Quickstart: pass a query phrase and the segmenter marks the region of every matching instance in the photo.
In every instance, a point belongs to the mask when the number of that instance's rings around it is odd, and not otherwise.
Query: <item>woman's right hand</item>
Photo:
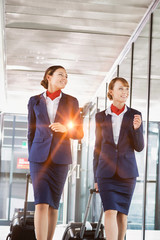
[[[94,187],[96,190],[97,192],[98,190],[98,183],[96,183],[95,182]]]
[[[58,122],[53,122],[55,123],[51,123],[49,126],[49,129],[50,127],[52,131],[64,133],[67,132],[67,128],[65,126]]]

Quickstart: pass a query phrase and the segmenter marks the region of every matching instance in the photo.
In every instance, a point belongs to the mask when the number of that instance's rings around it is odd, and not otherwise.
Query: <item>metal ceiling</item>
[[[68,84],[64,91],[78,98],[81,108],[88,102],[89,102],[99,87],[110,70],[143,17],[151,3],[152,0],[78,0],[61,0],[57,1],[51,0],[34,0],[4,0],[5,18],[5,30],[6,62],[6,83],[7,103],[6,110],[10,112],[17,112],[26,113],[28,100],[31,95],[38,94],[44,90],[40,83],[43,77],[44,72],[49,66],[59,64],[65,67],[69,76]]]

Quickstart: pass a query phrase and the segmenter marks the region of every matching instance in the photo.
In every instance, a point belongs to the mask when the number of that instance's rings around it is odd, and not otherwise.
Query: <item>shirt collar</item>
[[[49,99],[52,101],[48,96],[47,98],[46,90],[43,94],[44,98],[48,100]],[[55,98],[53,101],[57,100],[61,100],[60,99],[62,96],[62,91],[59,96],[60,97]]]
[[[123,112],[118,115],[112,112],[111,110],[111,106],[109,107],[105,110],[105,114],[108,115],[108,114],[113,116],[117,116],[118,117],[124,115],[124,113],[126,113],[128,109],[126,105],[125,104],[125,108]]]

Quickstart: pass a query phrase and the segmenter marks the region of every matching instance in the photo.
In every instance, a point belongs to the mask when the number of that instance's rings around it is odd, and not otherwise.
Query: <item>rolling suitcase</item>
[[[86,224],[90,206],[93,193],[97,191],[94,189],[90,189],[90,194],[87,206],[83,223],[70,223],[66,228],[63,235],[62,240],[86,240],[90,239],[95,240],[93,239],[100,240],[105,240],[104,235],[104,227],[102,223],[101,223],[103,212],[103,208],[102,208],[98,223],[90,223],[91,229],[89,230],[86,229]]]
[[[25,196],[24,209],[16,209],[13,216],[10,227],[10,232],[7,237],[6,240],[36,240],[34,229],[34,211],[27,211],[27,207],[28,191],[29,184],[30,178],[30,174],[27,174],[26,194]]]

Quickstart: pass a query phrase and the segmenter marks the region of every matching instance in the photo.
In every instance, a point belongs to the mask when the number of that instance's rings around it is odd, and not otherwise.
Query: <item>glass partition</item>
[[[159,63],[160,55],[160,32],[159,28],[160,24],[160,6],[154,11],[153,18],[152,55],[151,62],[149,60],[150,38],[150,19],[146,24],[140,35],[134,43],[132,47],[118,68],[118,73],[120,77],[124,77],[130,82],[132,75],[131,94],[131,100],[127,102],[127,106],[131,104],[132,108],[139,110],[142,114],[145,144],[145,148],[141,153],[136,152],[136,156],[139,172],[139,177],[137,178],[137,182],[128,218],[128,223],[126,239],[128,240],[133,238],[133,235],[137,240],[144,239],[158,239],[160,227],[160,148],[160,93],[160,67]],[[90,165],[91,159],[91,153],[93,149],[92,143],[95,136],[92,135],[88,138],[91,143],[89,142],[87,153],[87,160]],[[100,104],[100,111],[104,110],[103,103],[103,97],[97,96]],[[151,82],[149,86],[149,67],[151,63]],[[93,133],[93,128],[88,125],[88,134]],[[82,186],[88,187],[87,182],[87,174],[86,176],[85,182],[87,183]],[[107,106],[109,106],[111,102],[107,99]],[[113,77],[117,77],[117,71],[116,70]],[[144,191],[146,185],[146,196]],[[96,200],[96,204],[98,207],[98,200]],[[147,169],[147,172],[145,176],[145,169]],[[147,168],[145,167],[145,163],[147,163]],[[91,176],[90,171],[88,176]],[[92,119],[90,119],[92,125]],[[148,94],[150,90],[150,95]],[[143,225],[145,221],[145,226]]]
[[[160,190],[159,167],[160,157],[159,153],[160,139],[160,85],[160,66],[159,62],[160,56],[160,33],[159,29],[160,23],[160,5],[159,8],[155,10],[153,17],[152,47],[151,60],[151,79],[150,94],[149,117],[149,127],[148,150],[148,161],[147,184],[147,194],[146,217],[146,229],[160,230],[160,217],[159,213],[160,207],[160,198],[159,194]]]
[[[1,157],[1,167],[0,172],[1,184],[0,189],[2,193],[1,198],[1,212],[0,219],[6,220],[10,220],[12,218],[13,214],[15,208],[23,208],[24,206],[25,189],[26,179],[26,175],[29,171],[28,153],[27,148],[27,117],[22,115],[20,116],[16,116],[8,114],[3,114],[2,125],[2,134]]]
[[[84,218],[85,209],[87,201],[87,196],[86,198],[87,190],[87,163],[88,159],[89,143],[89,139],[90,119],[89,112],[88,112],[84,119],[83,123],[84,135],[83,139],[82,140],[82,149],[81,166],[81,170],[80,177],[81,175],[80,182],[80,204],[79,209],[80,213],[80,217],[79,221],[82,221]]]
[[[76,198],[76,188],[77,170],[77,155],[78,141],[76,140],[72,141],[71,140],[72,146],[72,163],[69,167],[68,178],[68,211],[68,222],[75,221],[75,216]],[[60,206],[61,208],[61,203]],[[63,204],[62,205],[63,207]]]
[[[123,61],[119,67],[119,77],[123,77],[124,78],[130,83],[131,69],[131,56],[132,52],[131,49],[125,57]]]
[[[147,24],[135,43],[134,44],[134,48],[133,71],[133,76],[131,94],[132,95],[131,102],[131,107],[135,109],[136,109],[142,113],[143,124],[144,132],[145,130],[146,115],[147,107],[147,97],[146,99],[148,88],[148,63],[149,41],[149,24]],[[142,229],[142,225],[143,219],[142,220],[143,208],[143,199],[144,177],[144,165],[145,151],[144,149],[141,153],[136,152],[137,166],[138,164],[139,173],[139,177],[137,178],[137,182],[130,209],[129,215],[128,218],[128,229]],[[145,131],[144,133],[144,139],[145,137]]]
[[[27,144],[27,115],[18,115],[3,113],[1,113],[0,117],[1,123],[0,144],[1,142],[0,169],[0,207],[1,205],[0,212],[0,224],[9,224],[9,221],[12,219],[15,208],[23,208],[24,204],[26,185],[26,174],[29,173],[28,151]],[[63,223],[63,203],[64,197],[63,195],[60,204],[58,219],[58,223]],[[28,201],[34,202],[32,185],[30,183],[29,188]]]

